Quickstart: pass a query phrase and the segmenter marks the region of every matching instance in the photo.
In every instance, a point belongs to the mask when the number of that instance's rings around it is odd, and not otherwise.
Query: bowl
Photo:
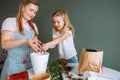
[[[30,80],[50,80],[51,76],[49,73],[40,73],[42,74],[37,74],[33,76]]]

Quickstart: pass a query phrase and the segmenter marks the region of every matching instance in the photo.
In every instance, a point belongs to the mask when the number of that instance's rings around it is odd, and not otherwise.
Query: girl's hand
[[[42,46],[43,51],[47,51],[49,48],[48,44],[47,43],[45,44],[46,43],[42,44],[43,48]]]

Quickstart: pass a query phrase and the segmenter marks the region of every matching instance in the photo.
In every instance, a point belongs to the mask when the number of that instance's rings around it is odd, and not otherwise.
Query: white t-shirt
[[[69,30],[65,31],[70,34],[67,39],[63,40],[62,42],[58,44],[59,56],[61,58],[69,59],[77,55],[77,52],[74,45],[72,32]],[[55,38],[59,38],[57,37],[63,36],[58,32],[56,33],[54,33],[52,37]]]
[[[7,18],[3,21],[2,26],[1,32],[3,30],[7,30],[15,32],[16,28],[17,30],[16,23],[16,18],[14,17],[11,17]],[[23,24],[24,29],[26,30],[30,30],[30,28],[29,24]],[[38,29],[35,23],[33,23],[35,27],[35,29],[37,32],[38,34]]]

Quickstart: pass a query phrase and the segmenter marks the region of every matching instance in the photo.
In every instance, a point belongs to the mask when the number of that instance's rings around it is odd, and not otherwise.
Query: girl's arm
[[[51,41],[45,44],[43,47],[44,50],[48,50],[49,48],[53,48],[58,44],[67,38],[69,37],[67,36],[71,35],[67,32],[65,32],[61,37],[53,39],[53,41]]]
[[[28,45],[35,51],[39,50],[38,49],[38,46],[35,45],[32,40],[28,39],[29,38],[25,39],[21,39],[17,40],[12,39],[12,38],[14,34],[14,32],[7,30],[3,30],[1,34],[1,44],[2,48],[6,49],[10,48],[14,48],[19,46],[23,44],[27,44]]]

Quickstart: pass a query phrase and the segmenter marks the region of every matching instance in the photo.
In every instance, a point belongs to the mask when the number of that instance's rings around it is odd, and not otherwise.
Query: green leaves
[[[61,60],[62,59],[58,59],[54,61],[53,61],[49,63],[48,62],[47,72],[51,74],[51,80],[63,80],[62,72],[63,74],[65,72],[66,73],[65,65],[65,61]]]

